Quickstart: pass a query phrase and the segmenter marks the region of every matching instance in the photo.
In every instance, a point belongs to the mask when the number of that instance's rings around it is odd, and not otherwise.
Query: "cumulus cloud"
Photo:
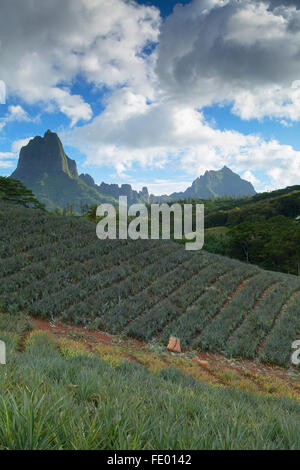
[[[250,182],[255,186],[259,185],[260,183],[260,182],[251,171],[248,170],[244,172],[242,176],[243,178],[244,179]]]
[[[236,150],[246,139],[240,134],[228,131],[223,133],[210,127],[205,123],[203,114],[189,107],[185,107],[176,103],[163,101],[149,105],[142,98],[125,89],[118,93],[119,112],[117,118],[115,114],[115,95],[104,111],[89,124],[75,129],[65,136],[69,145],[75,145],[87,155],[88,163],[102,165],[108,164],[114,166],[120,174],[137,162],[143,167],[152,166],[163,168],[168,163],[175,160],[187,171],[198,171],[205,168],[208,164],[212,165],[210,148],[214,150],[214,165],[217,166],[223,158]],[[186,160],[191,153],[198,156],[197,168],[191,168]]]
[[[231,130],[223,131],[211,127],[206,121],[202,113],[187,105],[171,101],[163,101],[147,105],[140,96],[132,96],[125,88],[118,96],[121,110],[118,119],[115,118],[114,109],[115,104],[114,99],[107,106],[104,112],[88,124],[65,133],[63,138],[66,143],[79,149],[87,155],[87,164],[114,167],[121,178],[137,163],[144,168],[157,168],[164,169],[168,166],[181,169],[183,174],[190,175],[191,179],[210,169],[220,169],[225,163],[250,181],[259,189],[265,189],[266,183],[262,185],[257,173],[267,178],[269,188],[297,183],[300,172],[300,153],[288,145],[282,145],[276,140],[266,141],[258,135],[247,135]]]
[[[267,175],[269,187],[295,183],[300,170],[300,153],[274,140],[267,142],[260,136],[243,134],[233,130],[221,131],[207,122],[201,110],[204,106],[229,104],[233,112],[244,120],[268,116],[288,125],[300,119],[300,11],[293,1],[219,0],[194,0],[189,4],[176,6],[173,13],[162,24],[158,9],[123,0],[71,0],[44,2],[37,0],[2,0],[0,24],[0,42],[1,52],[0,77],[6,81],[9,93],[16,95],[26,104],[41,104],[46,112],[60,111],[69,117],[71,128],[62,134],[64,142],[81,150],[87,157],[87,164],[113,166],[121,177],[137,163],[143,167],[165,168],[169,165],[182,169],[182,181],[197,176],[208,169],[217,169],[226,164],[259,186],[261,174]],[[95,93],[105,87],[109,93],[94,95],[103,101],[104,111],[94,117],[90,104],[81,96],[71,92],[78,77],[83,78]],[[28,119],[24,108],[20,106],[9,109],[7,119]],[[152,187],[157,189],[167,185],[165,180],[154,182]],[[81,121],[85,121],[81,127],[76,125]]]
[[[258,145],[249,150],[247,154],[241,155],[237,158],[237,163],[242,165],[250,170],[254,171],[260,169],[265,170],[270,179],[270,188],[284,187],[290,185],[299,184],[300,164],[300,151],[295,150],[292,146],[280,144],[276,139],[269,142],[260,140]]]
[[[17,158],[22,147],[27,145],[28,143],[32,138],[32,137],[29,138],[21,139],[13,142],[11,146],[11,151],[9,152],[0,152],[0,168],[2,169],[11,168],[15,167]]]
[[[243,119],[260,118],[266,116],[299,120],[300,116],[300,90],[296,81],[300,79],[300,11],[290,2],[276,2],[276,5],[269,1],[244,0],[240,2],[236,0],[195,0],[190,4],[183,6],[178,5],[162,26],[158,51],[157,72],[161,85],[169,95],[195,106],[203,107],[216,103],[233,103],[233,111]]]
[[[114,166],[121,177],[137,162],[143,167],[152,166],[163,168],[169,165],[177,166],[187,175],[199,175],[207,169],[217,169],[226,164],[245,176],[257,187],[263,188],[256,173],[267,177],[269,187],[295,183],[300,170],[299,153],[290,146],[282,146],[275,140],[268,142],[255,135],[244,135],[235,131],[219,131],[205,121],[201,108],[208,105],[228,103],[232,105],[232,111],[243,119],[275,117],[286,125],[300,119],[300,62],[296,59],[300,51],[300,36],[296,26],[300,13],[295,6],[283,2],[279,5],[268,2],[225,0],[196,0],[184,6],[178,4],[161,28],[157,53],[156,72],[159,80],[156,86],[156,100],[150,104],[143,92],[132,87],[123,88],[109,96],[104,112],[87,125],[75,129],[68,137],[69,143],[77,146],[87,155],[88,163]]]
[[[52,0],[48,3],[37,0],[2,0],[0,22],[0,46],[1,50],[0,77],[6,82],[9,93],[16,95],[26,103],[33,104],[40,103],[47,106],[51,106],[70,117],[72,127],[80,120],[89,121],[93,114],[90,106],[81,96],[72,93],[71,88],[79,75],[95,87],[118,87],[130,83],[138,90],[142,90],[145,95],[151,95],[151,60],[144,52],[144,47],[157,40],[160,18],[157,8],[138,6],[131,2],[119,0]]]
[[[20,122],[33,122],[37,121],[38,118],[33,118],[24,110],[22,106],[18,105],[13,105],[8,107],[8,110],[6,114],[3,118],[0,118],[0,130],[1,130],[5,127],[7,123],[15,121]]]
[[[5,118],[4,118],[6,122],[13,121],[25,122],[29,122],[33,120],[23,108],[19,105],[13,105],[8,107],[8,112]]]

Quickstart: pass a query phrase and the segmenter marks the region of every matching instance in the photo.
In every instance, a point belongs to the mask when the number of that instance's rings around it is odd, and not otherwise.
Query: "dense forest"
[[[300,186],[295,186],[280,190],[258,194],[253,197],[240,200],[226,199],[219,200],[201,201],[205,206],[205,225],[206,229],[205,249],[211,252],[225,255],[256,264],[264,268],[299,275],[300,269]],[[195,200],[186,202],[201,202]]]

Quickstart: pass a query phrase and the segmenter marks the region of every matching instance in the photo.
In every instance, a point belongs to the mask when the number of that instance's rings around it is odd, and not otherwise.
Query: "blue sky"
[[[34,135],[43,135],[48,128],[59,134],[69,157],[76,159],[80,172],[92,174],[96,182],[129,183],[138,189],[146,185],[153,194],[164,194],[185,189],[194,179],[207,170],[220,168],[225,164],[253,183],[258,192],[300,183],[300,66],[298,58],[300,51],[300,12],[292,0],[275,2],[248,0],[184,0],[180,2],[164,0],[99,0],[93,3],[86,0],[53,0],[46,2],[24,0],[4,1],[0,24],[0,102],[4,100],[4,83],[6,88],[6,103],[0,105],[0,174],[9,176],[15,168],[20,148]]]
[[[162,17],[164,19],[171,14],[172,14],[174,7],[177,4],[183,4],[181,5],[187,4],[191,2],[191,0],[181,0],[177,2],[176,0],[138,0],[137,3],[147,6],[153,6],[159,9]]]

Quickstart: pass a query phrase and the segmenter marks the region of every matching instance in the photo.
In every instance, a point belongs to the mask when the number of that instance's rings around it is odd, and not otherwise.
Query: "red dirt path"
[[[67,337],[75,339],[81,342],[90,350],[95,346],[104,345],[129,346],[133,353],[127,355],[128,359],[135,362],[139,362],[134,356],[134,351],[144,350],[149,350],[149,356],[151,353],[147,345],[140,341],[129,338],[123,339],[118,336],[114,336],[102,331],[90,332],[83,327],[79,327],[63,324],[60,322],[53,323],[48,321],[31,317],[30,320],[37,330],[48,331],[60,338]],[[201,361],[207,361],[208,365],[199,364],[199,368],[207,370],[208,374],[214,376],[215,370],[231,370],[236,372],[245,377],[248,371],[261,377],[266,376],[277,378],[292,386],[296,383],[300,383],[300,374],[298,380],[291,376],[288,370],[275,366],[266,365],[255,361],[236,359],[230,359],[220,354],[202,352],[188,351]],[[181,355],[176,355],[184,361],[189,359],[185,354]],[[173,354],[166,350],[166,354],[171,357]]]

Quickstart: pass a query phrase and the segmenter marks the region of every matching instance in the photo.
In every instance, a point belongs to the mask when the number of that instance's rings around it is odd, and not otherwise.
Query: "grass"
[[[0,449],[98,449],[102,450],[171,449],[300,449],[300,425],[299,421],[300,403],[294,400],[255,395],[229,387],[211,386],[196,379],[190,374],[185,374],[173,366],[158,370],[154,373],[141,365],[121,360],[114,363],[87,353],[75,341],[59,342],[46,332],[35,332],[30,335],[23,353],[17,352],[14,346],[10,348],[8,366],[0,368]]]
[[[168,354],[157,345],[139,347],[133,342],[113,344],[101,344],[88,348],[88,343],[79,335],[59,337],[47,331],[35,330],[23,315],[12,317],[0,315],[2,328],[7,324],[8,331],[0,330],[0,337],[7,341],[7,366],[0,366],[0,449],[19,450],[125,450],[156,449],[169,450],[180,449],[300,449],[300,399],[286,384],[278,379],[247,372],[242,376],[232,369],[212,366],[207,371],[200,368],[189,356]]]

